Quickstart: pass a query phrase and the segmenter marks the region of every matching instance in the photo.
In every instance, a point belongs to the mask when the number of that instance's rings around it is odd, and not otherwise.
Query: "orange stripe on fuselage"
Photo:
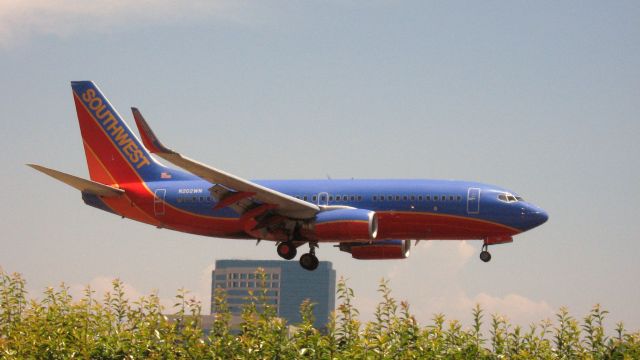
[[[134,205],[134,202],[125,190],[125,195],[118,197],[101,197],[101,200],[110,208],[119,215],[138,221],[149,224],[159,226],[160,222],[152,216]],[[96,156],[95,153],[89,145],[85,143],[85,148],[93,159],[104,173],[108,180],[104,184],[117,185],[117,183],[109,171]]]

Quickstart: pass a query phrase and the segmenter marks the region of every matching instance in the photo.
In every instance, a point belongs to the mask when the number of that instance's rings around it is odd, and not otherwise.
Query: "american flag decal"
[[[171,179],[172,177],[170,173],[166,172],[162,172],[160,175],[160,178],[163,179]]]

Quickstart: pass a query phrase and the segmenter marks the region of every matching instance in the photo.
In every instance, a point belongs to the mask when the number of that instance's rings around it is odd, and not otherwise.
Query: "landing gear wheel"
[[[490,261],[491,259],[491,255],[488,251],[484,250],[480,252],[480,259],[485,263]]]
[[[296,247],[290,242],[281,242],[277,247],[277,251],[278,255],[284,259],[289,260],[290,260],[296,257],[297,251]]]
[[[302,255],[299,260],[301,266],[305,269],[311,271],[312,271],[318,268],[319,262],[318,258],[313,254],[309,253]]]

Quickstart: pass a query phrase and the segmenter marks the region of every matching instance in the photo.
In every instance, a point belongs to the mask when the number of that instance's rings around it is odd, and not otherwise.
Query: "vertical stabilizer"
[[[90,176],[92,180],[106,184],[114,184],[131,182],[152,181],[159,178],[165,167],[152,158],[149,153],[96,85],[90,81],[75,81],[71,84]]]

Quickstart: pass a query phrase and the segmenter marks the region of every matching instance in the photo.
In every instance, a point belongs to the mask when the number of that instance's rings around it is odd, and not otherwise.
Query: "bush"
[[[478,304],[472,311],[474,322],[467,330],[457,320],[447,320],[443,314],[435,314],[431,324],[420,326],[410,312],[409,304],[394,300],[387,280],[380,281],[379,291],[382,298],[376,309],[375,320],[361,324],[357,310],[353,305],[354,294],[343,279],[339,280],[337,296],[340,304],[324,330],[313,328],[313,304],[306,300],[300,307],[302,322],[290,328],[283,319],[277,317],[275,308],[267,303],[265,291],[251,296],[253,301],[244,308],[239,334],[231,330],[231,319],[224,292],[216,292],[214,300],[218,311],[209,335],[204,335],[199,322],[201,306],[183,290],[179,290],[174,308],[176,315],[172,322],[164,314],[157,295],[153,294],[133,302],[125,298],[122,281],[115,279],[112,288],[99,302],[89,287],[82,298],[74,300],[64,284],[57,289],[50,288],[45,291],[41,300],[28,300],[22,275],[0,272],[0,357],[10,359],[40,358],[55,359],[81,358],[88,359],[174,359],[179,358],[202,359],[284,359],[299,358],[322,359],[411,359],[415,358],[490,359],[500,358],[521,359],[640,359],[640,333],[626,331],[622,323],[617,324],[614,336],[605,336],[604,323],[607,312],[597,305],[579,323],[564,307],[557,312],[555,326],[548,319],[529,326],[526,330],[510,324],[502,317],[495,314],[490,317],[488,337],[482,331],[485,313]]]

